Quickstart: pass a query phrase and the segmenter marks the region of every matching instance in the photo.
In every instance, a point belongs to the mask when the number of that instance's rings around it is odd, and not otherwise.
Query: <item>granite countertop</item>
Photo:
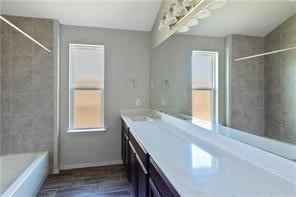
[[[134,121],[130,119],[128,115],[122,115],[123,119],[131,129],[131,131],[144,147],[165,175],[181,196],[234,196],[296,196],[296,182],[291,182],[286,180],[255,165],[201,139],[167,121],[162,120],[148,121]]]

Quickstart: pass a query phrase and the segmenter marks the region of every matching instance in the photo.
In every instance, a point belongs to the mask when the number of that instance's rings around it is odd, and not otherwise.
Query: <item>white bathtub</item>
[[[14,154],[5,155],[0,157],[0,191],[1,197],[30,197],[35,196],[39,189],[39,188],[47,176],[48,172],[48,152],[38,152],[34,153],[30,153]]]

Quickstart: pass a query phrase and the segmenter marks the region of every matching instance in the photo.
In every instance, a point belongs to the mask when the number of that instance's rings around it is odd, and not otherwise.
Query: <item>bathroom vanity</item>
[[[243,194],[249,196],[270,196],[274,195],[291,196],[296,193],[296,183],[295,181],[296,173],[290,173],[296,170],[296,164],[293,162],[256,148],[218,134],[194,125],[190,126],[186,121],[160,113],[160,119],[151,119],[144,114],[122,114],[122,158],[127,171],[131,189],[132,189],[134,196],[215,196],[240,196]],[[238,157],[239,153],[253,154],[253,157],[245,158]],[[226,147],[236,149],[237,153],[228,151]],[[217,145],[213,144],[205,139],[212,138]],[[268,162],[273,162],[273,168],[267,165]],[[289,168],[289,176],[286,172],[284,168]],[[225,144],[220,145],[219,141]],[[254,160],[257,156],[257,162]]]
[[[127,126],[126,122],[122,118],[122,159],[128,173],[128,179],[130,183],[134,197],[135,196],[180,196],[162,172],[161,170],[149,155],[145,148],[140,144],[140,140],[136,139],[136,134]]]

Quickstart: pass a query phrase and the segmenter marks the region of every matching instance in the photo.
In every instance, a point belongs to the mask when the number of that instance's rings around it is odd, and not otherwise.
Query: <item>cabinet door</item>
[[[124,166],[126,167],[126,159],[127,161],[126,156],[127,155],[126,148],[126,143],[125,132],[122,128],[121,137],[121,155]]]
[[[131,189],[134,197],[137,197],[138,195],[138,165],[137,161],[136,154],[135,150],[131,143],[129,142],[129,161],[129,173]]]
[[[141,161],[141,160],[138,155],[136,155],[138,168],[138,196],[141,197],[147,197],[148,195],[148,172],[147,170]]]
[[[123,133],[124,137],[124,148],[123,146],[125,155],[124,158],[125,156],[125,162],[124,160],[126,167],[127,169],[128,163],[128,157],[129,151],[128,150],[129,144],[129,140],[127,135],[125,134],[127,133]]]
[[[158,190],[152,180],[152,179],[149,178],[149,197],[161,197],[161,196]]]

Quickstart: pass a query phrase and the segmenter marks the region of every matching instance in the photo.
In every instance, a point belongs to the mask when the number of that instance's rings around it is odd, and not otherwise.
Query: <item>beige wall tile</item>
[[[32,96],[30,93],[29,95],[17,94],[18,95],[14,95],[14,103],[13,101],[14,114],[32,114],[33,105],[32,104]]]
[[[8,153],[38,151],[47,150],[52,152],[53,140],[53,76],[54,69],[53,66],[53,54],[50,54],[27,38],[5,24],[1,23],[1,55],[2,53],[0,71],[1,81],[1,92],[0,90],[1,100],[0,104],[1,110],[1,145],[5,146],[1,154]],[[45,19],[34,19],[26,17],[6,16],[5,17],[25,32],[51,48],[53,47],[53,20]]]
[[[2,35],[1,38],[1,54],[10,54],[11,50],[11,41],[10,37],[12,36],[9,35]]]
[[[23,35],[19,33],[15,33],[17,34],[12,35],[11,45],[12,55],[15,56],[32,56],[32,50],[33,42]]]
[[[33,78],[33,94],[42,95],[52,95],[53,93],[53,77],[51,76],[38,75],[34,75]]]
[[[0,95],[1,101],[1,114],[6,115],[10,115],[11,111],[11,99],[10,95]]]
[[[33,132],[32,127],[32,115],[30,114],[24,114],[16,113],[14,114],[13,123],[13,128],[11,133],[14,134],[24,134],[31,133]]]
[[[14,56],[16,57],[12,57],[12,66],[13,74],[16,75],[27,75],[32,74],[32,57],[30,56]]]
[[[12,84],[11,86],[11,75],[2,75],[0,79],[1,90],[1,94],[10,94]]]
[[[30,17],[26,17],[10,16],[5,16],[4,14],[4,17],[16,26],[26,33],[30,35],[32,35],[32,18]],[[11,30],[12,34],[18,34],[18,32],[14,29]]]
[[[32,94],[32,76],[30,75],[14,75],[13,80],[13,92],[16,94]]]
[[[12,119],[10,115],[3,115],[2,113],[1,118],[1,133],[4,134],[10,134],[12,127]]]
[[[33,95],[33,113],[36,114],[53,114],[53,96],[51,95]]]
[[[2,54],[1,57],[0,71],[0,75],[10,75],[11,73],[11,64],[10,57],[7,53],[6,55]]]

